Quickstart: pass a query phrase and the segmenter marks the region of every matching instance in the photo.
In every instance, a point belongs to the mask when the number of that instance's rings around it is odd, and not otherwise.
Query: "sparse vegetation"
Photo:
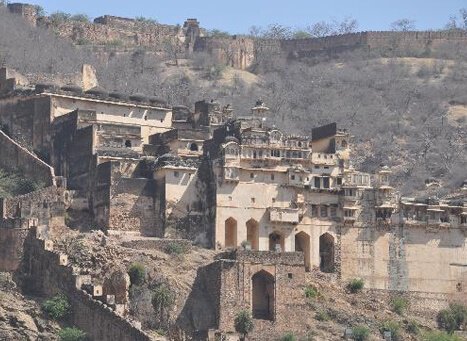
[[[356,326],[352,328],[352,336],[353,340],[360,341],[364,341],[368,340],[370,335],[370,331],[368,327],[364,326]]]
[[[59,335],[60,341],[85,341],[87,337],[85,332],[75,327],[67,327],[65,328],[64,328],[59,331]]]
[[[280,341],[297,341],[297,339],[295,335],[291,332],[289,332],[287,333],[280,338]]]
[[[248,334],[252,332],[254,328],[253,320],[250,312],[245,310],[241,310],[236,316],[234,322],[234,326],[236,331],[242,335],[242,339],[244,340]]]
[[[315,319],[319,321],[329,321],[331,319],[328,313],[324,310],[318,310],[315,315]]]
[[[169,288],[166,284],[159,284],[153,291],[151,301],[154,311],[158,314],[159,322],[159,326],[162,327],[168,328],[169,315],[170,315],[169,309],[171,308],[175,301],[175,297],[173,292]]]
[[[401,338],[400,326],[399,322],[392,320],[386,320],[381,324],[380,331],[384,336],[384,332],[390,332],[391,334],[392,340],[397,341],[403,340]]]
[[[348,290],[352,293],[356,293],[361,291],[364,287],[364,280],[359,278],[355,278],[350,281],[347,286]]]
[[[437,318],[438,324],[440,328],[446,330],[451,335],[455,330],[459,330],[465,327],[467,323],[467,307],[461,304],[453,303],[450,304],[448,309],[444,309],[439,312]]]
[[[144,17],[145,16],[139,16],[135,18],[136,21],[140,23],[147,24],[156,24],[159,22],[156,19]]]
[[[305,297],[309,299],[315,299],[319,297],[320,295],[320,294],[318,290],[315,286],[309,285],[305,288]]]
[[[407,322],[406,328],[407,332],[413,335],[417,335],[420,334],[420,328],[417,322],[415,321],[411,320]]]
[[[423,341],[462,341],[463,339],[457,336],[448,334],[448,333],[438,331],[434,331],[432,332],[428,332],[423,335]]]
[[[172,241],[174,242],[170,242],[165,249],[165,252],[172,255],[181,255],[187,253],[188,250],[187,249],[186,245],[183,244],[178,242]]]
[[[40,183],[36,182],[21,175],[19,171],[8,172],[0,168],[0,198],[8,198],[8,197],[26,194],[40,189],[44,187],[44,185]]]
[[[45,311],[48,316],[55,320],[61,320],[68,316],[71,312],[71,306],[67,297],[63,294],[59,294],[50,299],[46,300],[42,305],[43,310]]]
[[[130,277],[131,285],[135,285],[139,286],[140,285],[144,282],[146,274],[145,266],[139,263],[133,263],[130,267],[128,271],[128,273]]]
[[[391,310],[397,314],[403,316],[406,311],[409,305],[409,300],[403,297],[395,297],[393,298],[392,298],[390,303],[391,305]]]

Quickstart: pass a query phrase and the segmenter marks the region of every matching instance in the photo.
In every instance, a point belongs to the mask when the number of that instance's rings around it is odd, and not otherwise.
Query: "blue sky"
[[[407,18],[413,19],[418,29],[440,28],[444,26],[451,15],[457,15],[460,8],[467,8],[467,0],[318,0],[291,0],[287,1],[269,0],[168,0],[164,1],[150,0],[93,0],[31,0],[28,2],[40,5],[49,13],[60,10],[71,13],[85,13],[92,17],[108,14],[127,17],[143,16],[157,19],[160,23],[175,24],[182,24],[186,18],[197,18],[203,27],[210,29],[216,28],[233,33],[247,33],[252,25],[266,26],[272,22],[294,27],[304,27],[314,22],[323,20],[328,21],[335,19],[340,20],[349,16],[358,20],[360,30],[387,30],[391,23],[398,19]]]

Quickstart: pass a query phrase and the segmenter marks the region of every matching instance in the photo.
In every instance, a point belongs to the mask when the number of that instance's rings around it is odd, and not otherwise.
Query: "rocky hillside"
[[[10,274],[6,273],[0,273],[0,340],[38,340],[49,341],[58,340],[58,334],[59,328],[58,324],[48,319],[47,316],[43,313],[37,300],[25,297],[17,290],[16,285],[13,281]]]

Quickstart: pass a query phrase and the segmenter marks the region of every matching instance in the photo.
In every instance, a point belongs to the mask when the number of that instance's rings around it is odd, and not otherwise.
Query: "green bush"
[[[443,332],[436,331],[434,332],[429,332],[423,335],[423,340],[426,341],[461,341],[463,340],[459,337]]]
[[[448,309],[441,310],[438,314],[437,319],[439,327],[445,330],[451,335],[455,330],[459,330],[465,326],[467,322],[467,307],[463,305],[459,304],[450,304]]]
[[[383,334],[386,330],[387,331],[391,332],[392,338],[392,340],[397,341],[401,340],[400,329],[400,324],[396,321],[391,320],[387,320],[382,323],[382,324],[380,328],[380,332]]]
[[[322,310],[321,310],[317,312],[315,316],[315,319],[319,321],[329,321],[330,319],[330,317],[326,311]]]
[[[289,332],[287,333],[279,339],[281,340],[279,341],[296,341],[297,339],[293,333]]]
[[[317,288],[313,286],[310,285],[305,288],[305,297],[311,299],[319,298],[320,294]]]
[[[370,335],[370,331],[368,327],[364,326],[357,326],[352,328],[352,338],[357,341],[364,341],[368,340]]]
[[[71,306],[66,296],[62,294],[59,294],[50,299],[45,301],[42,305],[43,310],[45,311],[48,316],[55,320],[60,320],[67,316],[71,311]]]
[[[418,335],[420,332],[420,328],[418,324],[414,321],[409,321],[406,327],[407,332],[414,335]]]
[[[146,273],[146,271],[143,265],[139,263],[133,263],[130,267],[128,271],[129,276],[130,276],[131,285],[141,285],[144,281]]]
[[[403,315],[406,311],[409,305],[409,302],[406,298],[402,297],[396,297],[391,300],[391,307],[392,311],[399,315]]]
[[[356,293],[360,291],[364,288],[364,281],[363,279],[355,278],[350,281],[347,286],[351,293]]]
[[[59,331],[59,337],[61,341],[82,341],[86,340],[86,333],[79,329],[74,327],[66,327],[68,328],[64,328]]]
[[[235,318],[234,323],[235,330],[239,333],[245,337],[254,329],[254,326],[252,317],[249,311],[243,310],[238,313]]]
[[[170,242],[165,249],[165,252],[169,254],[173,254],[178,255],[184,254],[188,251],[187,250],[186,246],[180,243],[174,242]]]
[[[152,298],[151,302],[153,306],[155,311],[161,311],[165,309],[170,307],[174,302],[175,298],[172,292],[165,284],[161,284],[153,290]]]
[[[60,11],[59,11],[52,13],[49,17],[53,24],[60,24],[69,21],[71,17],[72,16],[68,13]]]

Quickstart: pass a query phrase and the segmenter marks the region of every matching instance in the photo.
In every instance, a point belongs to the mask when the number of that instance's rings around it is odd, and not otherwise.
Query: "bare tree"
[[[394,21],[395,22],[391,23],[391,30],[396,31],[414,31],[415,29],[415,20],[405,18]]]

